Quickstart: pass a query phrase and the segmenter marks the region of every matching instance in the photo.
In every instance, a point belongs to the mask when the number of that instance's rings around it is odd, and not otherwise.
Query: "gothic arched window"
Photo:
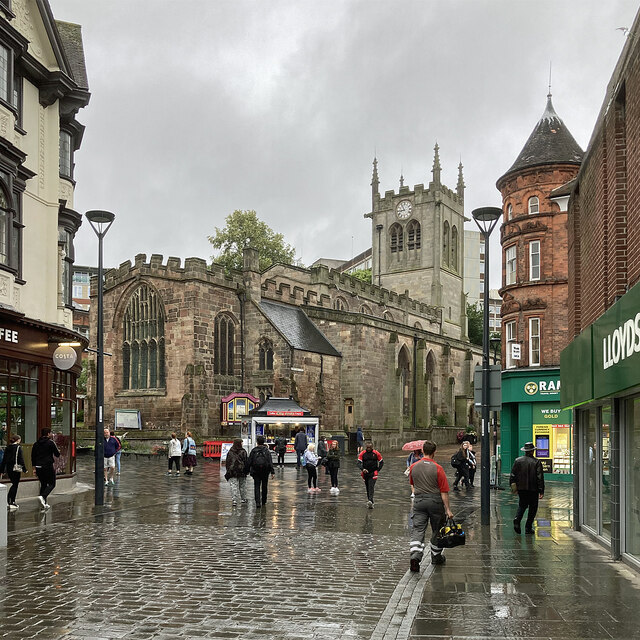
[[[164,313],[162,304],[158,294],[145,284],[141,284],[133,293],[126,308],[123,321],[122,368],[122,389],[130,389],[165,388],[164,348]],[[158,348],[158,343],[162,343],[162,349]]]
[[[401,226],[397,224],[393,224],[390,230],[390,248],[392,253],[399,252],[403,251],[404,247],[404,243],[403,230]]]
[[[234,354],[235,332],[235,324],[231,317],[225,314],[220,314],[215,318],[214,333],[214,373],[221,375],[234,375]]]
[[[409,224],[407,228],[407,245],[409,250],[419,249],[421,246],[421,228],[419,222],[416,220],[412,220]]]
[[[445,266],[449,266],[450,240],[450,227],[448,221],[445,221],[443,226],[442,249],[442,262]]]
[[[368,315],[373,315],[371,310],[369,306],[365,304],[363,304],[360,308],[360,313]]]
[[[268,339],[263,339],[259,346],[259,370],[273,370],[273,365],[274,359],[273,348],[272,344]]]
[[[458,231],[456,226],[453,226],[451,233],[451,266],[456,272],[458,269]]]
[[[334,309],[341,311],[348,311],[348,307],[347,303],[345,299],[341,297],[337,297],[334,301],[333,306]]]
[[[410,382],[411,378],[410,373],[410,361],[406,347],[403,346],[398,356],[398,368],[400,375],[400,382],[402,398],[402,413],[405,417],[409,415],[410,407]]]

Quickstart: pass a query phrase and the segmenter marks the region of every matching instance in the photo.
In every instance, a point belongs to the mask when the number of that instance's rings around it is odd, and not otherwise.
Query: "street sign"
[[[502,400],[501,399],[501,365],[490,365],[489,370],[489,411],[501,411]],[[478,408],[482,407],[482,366],[476,366],[474,372],[474,406]]]
[[[518,343],[511,343],[511,358],[514,360],[520,360],[521,358],[521,345]]]

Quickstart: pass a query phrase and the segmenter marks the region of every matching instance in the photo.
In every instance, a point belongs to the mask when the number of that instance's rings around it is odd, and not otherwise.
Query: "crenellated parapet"
[[[140,277],[155,277],[164,279],[185,281],[196,280],[235,289],[242,284],[242,273],[237,271],[229,275],[223,267],[215,263],[210,265],[202,258],[192,257],[185,259],[183,267],[179,257],[169,257],[165,263],[162,254],[152,254],[148,261],[146,254],[141,253],[135,256],[133,264],[129,261],[122,262],[119,267],[105,272],[105,288],[109,289],[133,278]]]

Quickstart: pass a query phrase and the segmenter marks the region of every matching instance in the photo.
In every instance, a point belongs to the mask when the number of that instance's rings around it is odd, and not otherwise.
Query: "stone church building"
[[[403,187],[379,197],[376,160],[374,164],[372,212],[373,262],[373,285],[321,265],[307,269],[278,263],[260,273],[257,251],[245,248],[243,271],[226,274],[222,267],[199,258],[181,259],[141,254],[106,273],[104,291],[105,351],[113,356],[105,358],[105,423],[113,424],[115,409],[139,409],[144,429],[174,430],[189,428],[201,436],[236,435],[221,423],[221,399],[236,392],[247,392],[260,399],[291,396],[320,419],[323,433],[352,432],[358,425],[381,441],[392,442],[408,431],[424,431],[434,424],[465,425],[473,418],[473,367],[481,361],[481,350],[467,340],[463,281],[463,188],[461,168],[456,192],[441,185],[437,146],[430,186]],[[96,304],[91,304],[91,341],[96,339]],[[88,419],[93,415],[93,389],[89,389]]]

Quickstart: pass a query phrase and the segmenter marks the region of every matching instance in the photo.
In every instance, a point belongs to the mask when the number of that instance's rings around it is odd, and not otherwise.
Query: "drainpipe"
[[[412,411],[412,425],[414,432],[417,427],[416,419],[417,411],[417,342],[418,338],[415,334],[413,337],[413,360],[414,364],[413,369],[413,388]]]

